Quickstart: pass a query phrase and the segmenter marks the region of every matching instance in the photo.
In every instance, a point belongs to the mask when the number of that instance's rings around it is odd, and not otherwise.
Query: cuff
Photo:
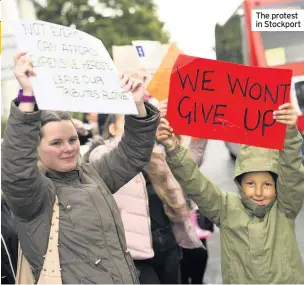
[[[166,151],[166,154],[168,158],[176,156],[177,154],[183,150],[185,150],[185,148],[179,144],[177,144],[177,146],[173,149],[169,151]]]
[[[129,116],[125,116],[125,130],[127,130],[132,133],[133,133],[136,128],[136,132],[143,132],[145,133],[151,131],[155,132],[159,122],[159,112],[156,107],[148,103],[144,103],[147,111],[147,116],[143,117],[139,117],[130,115]]]
[[[19,104],[19,102],[15,98],[12,102],[10,112],[10,116],[19,121],[26,122],[24,123],[29,123],[39,121],[41,120],[41,110],[38,110],[38,108],[36,104],[34,112],[28,113],[23,112],[18,108]]]
[[[298,136],[301,137],[301,133],[299,131],[297,127],[293,128],[295,129],[291,129],[287,128],[286,133],[286,138],[290,139],[294,138]]]
[[[143,117],[140,117],[132,115],[130,116],[134,119],[141,120],[144,120],[148,119],[154,115],[159,113],[158,109],[156,107],[149,103],[145,102],[144,101],[144,105],[147,113],[147,116]]]

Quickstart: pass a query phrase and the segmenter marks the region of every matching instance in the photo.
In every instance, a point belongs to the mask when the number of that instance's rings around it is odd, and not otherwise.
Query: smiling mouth
[[[74,156],[70,156],[72,157],[61,158],[64,160],[70,160],[74,159]]]
[[[265,205],[264,200],[258,200],[252,199],[256,204],[260,205],[264,205],[264,203]]]

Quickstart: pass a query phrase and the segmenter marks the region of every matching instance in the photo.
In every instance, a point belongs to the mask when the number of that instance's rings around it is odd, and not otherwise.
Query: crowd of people
[[[23,52],[15,57],[15,75],[22,89],[12,103],[2,146],[1,204],[2,242],[2,284],[69,284],[203,284],[208,257],[207,239],[212,235],[214,224],[220,229],[223,283],[284,283],[295,284],[304,283],[304,266],[295,236],[295,218],[302,208],[304,197],[304,169],[301,150],[302,137],[297,128],[297,112],[291,103],[284,104],[273,114],[276,121],[287,126],[284,149],[279,151],[243,145],[235,166],[235,181],[240,193],[229,193],[222,191],[200,171],[207,143],[206,139],[186,139],[174,132],[166,119],[167,100],[154,105],[145,91],[145,77],[121,75],[121,87],[126,92],[132,92],[139,115],[126,115],[112,114],[104,115],[84,114],[84,121],[74,120],[68,112],[41,111],[37,106],[30,77],[35,75],[32,63]]]

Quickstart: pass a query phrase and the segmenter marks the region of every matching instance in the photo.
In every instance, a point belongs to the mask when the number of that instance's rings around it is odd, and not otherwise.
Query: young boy
[[[235,168],[235,181],[241,194],[223,192],[202,174],[196,164],[190,157],[188,150],[178,145],[171,128],[166,120],[162,119],[157,131],[157,140],[166,147],[168,165],[182,188],[187,194],[198,206],[201,213],[212,221],[220,228],[221,234],[222,275],[224,283],[294,283],[304,283],[304,267],[295,236],[295,219],[302,207],[304,196],[304,168],[301,162],[302,158],[301,150],[302,138],[296,127],[297,117],[296,110],[290,103],[286,103],[274,112],[274,118],[280,123],[287,124],[287,131],[285,141],[284,150],[278,151],[247,146],[243,146]]]

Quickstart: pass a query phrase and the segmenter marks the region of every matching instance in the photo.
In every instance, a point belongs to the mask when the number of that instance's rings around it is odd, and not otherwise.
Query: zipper
[[[128,260],[126,260],[128,264],[128,266],[132,275],[133,272],[133,274],[132,278],[135,283],[136,284],[140,284],[139,279],[138,277],[136,268],[133,262],[133,260],[129,250],[127,250],[124,252],[126,257],[127,255],[129,260],[130,258],[130,263],[132,264],[130,269],[130,266],[128,262]]]
[[[110,210],[114,223],[116,231],[120,244],[122,250],[125,257],[125,260],[127,264],[130,271],[131,275],[132,278],[135,283],[139,284],[139,280],[138,280],[136,272],[135,272],[133,267],[132,269],[126,257],[127,254],[129,254],[129,252],[127,248],[124,248],[119,235],[118,232],[117,225],[115,221],[115,217],[114,216],[111,208],[106,199],[105,200],[106,204],[107,202],[108,207]],[[109,191],[104,182],[103,185],[104,187],[105,185],[107,191],[106,191],[108,195],[110,195]]]
[[[114,261],[111,254],[109,250],[108,244],[106,239],[103,225],[102,218],[98,210],[97,209],[98,214],[100,217],[102,230],[102,234],[105,241],[107,250],[112,262],[115,266],[119,274],[122,281],[123,281],[122,275],[121,274],[118,268],[118,267]],[[95,203],[95,202],[89,191],[88,190],[89,195],[90,195],[93,202],[96,208],[98,208],[96,204]],[[110,208],[105,198],[104,198],[109,208]],[[88,175],[91,179],[93,177],[91,177]],[[101,193],[103,196],[102,190]],[[112,214],[111,208],[110,211]],[[93,181],[95,181],[94,178]],[[113,215],[112,216],[113,218]],[[117,232],[117,229],[116,230]],[[117,233],[118,235],[118,232]]]
[[[131,268],[129,263],[126,257],[127,248],[124,248],[119,235],[116,222],[111,208],[106,198],[104,198],[112,216],[114,222],[115,228],[118,238],[119,242],[125,258],[125,260],[127,264],[130,271],[131,275],[132,278],[135,283],[139,284],[139,280],[135,271]],[[101,186],[103,186],[105,191],[106,191],[107,195],[112,195],[109,190],[107,186],[100,176],[99,176],[97,172],[95,171],[100,182]],[[117,271],[118,271],[122,281],[123,281],[123,279],[121,273],[118,268],[118,267],[114,261],[110,252],[107,246],[107,249],[113,263],[117,269]],[[98,187],[100,191],[102,196],[104,197],[103,192],[101,188],[97,182],[97,187]],[[93,181],[96,181],[89,173],[85,172]],[[104,239],[105,237],[103,226],[101,221],[103,232]],[[102,218],[98,210],[98,213],[102,222]],[[95,202],[91,195],[90,195],[95,205],[96,206]],[[107,242],[105,238],[106,246],[107,244]]]

